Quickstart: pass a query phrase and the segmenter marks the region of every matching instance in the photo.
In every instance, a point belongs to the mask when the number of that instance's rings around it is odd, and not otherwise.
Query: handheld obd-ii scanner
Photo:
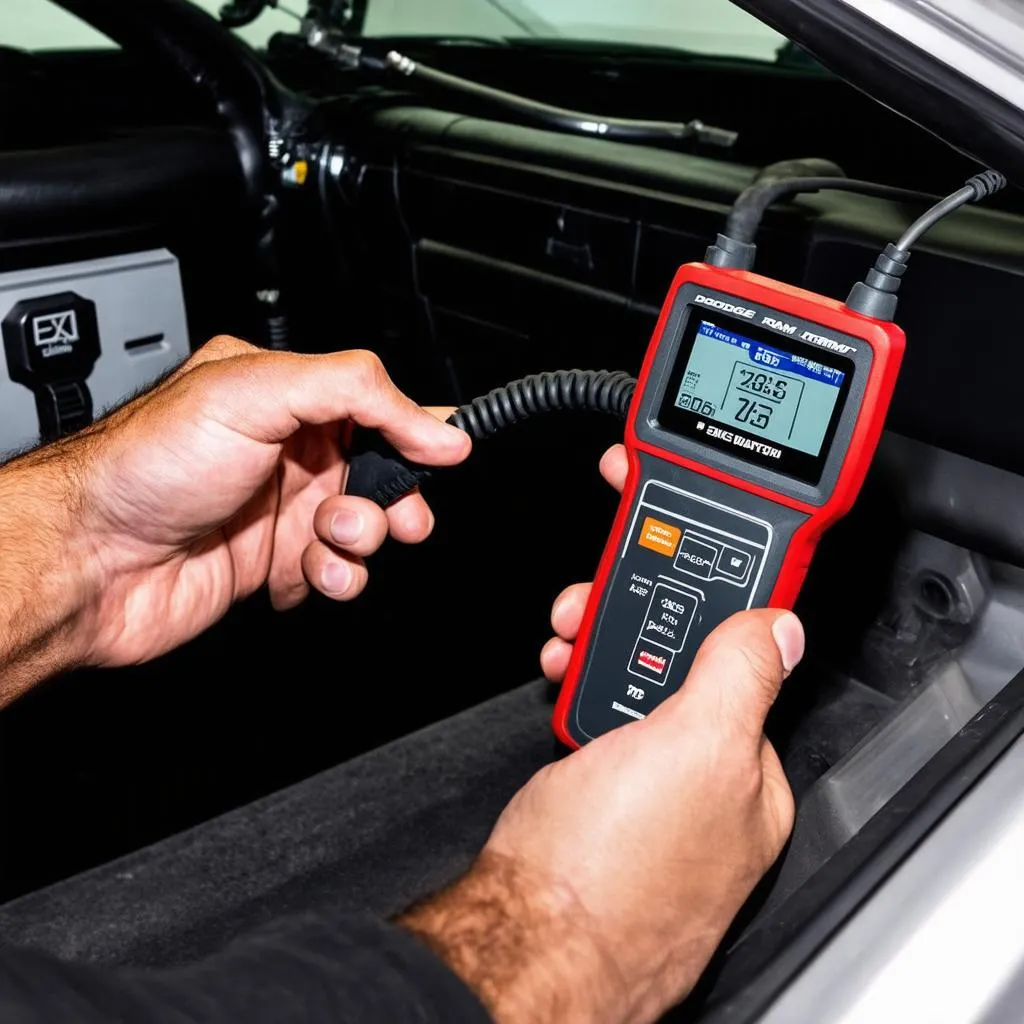
[[[553,730],[563,743],[574,749],[620,726],[645,717],[681,688],[700,644],[722,621],[745,608],[794,606],[823,533],[850,510],[860,491],[880,440],[904,353],[905,334],[892,320],[913,243],[947,213],[1006,186],[1005,178],[987,171],[929,211],[880,256],[865,281],[855,286],[846,304],[751,273],[754,248],[735,216],[702,263],[685,265],[676,275],[636,382],[623,373],[572,371],[526,378],[463,407],[450,420],[479,439],[536,413],[558,409],[596,409],[624,416],[629,474],[554,713]],[[425,477],[426,473],[370,453],[354,458],[347,491],[390,503]],[[787,188],[774,184],[771,194],[858,185],[843,179],[795,179]]]
[[[555,731],[562,741],[575,748],[630,719],[643,718],[682,686],[697,650],[711,631],[732,614],[755,606],[792,607],[823,532],[850,509],[862,485],[880,438],[905,347],[901,328],[854,313],[838,302],[744,272],[695,263],[679,270],[644,362],[625,429],[629,474],[555,712]]]

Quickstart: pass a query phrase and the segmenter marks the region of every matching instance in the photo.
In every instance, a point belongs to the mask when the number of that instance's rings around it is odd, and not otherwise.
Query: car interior
[[[495,90],[602,117],[708,125],[736,135],[731,146],[713,138],[612,140],[511,117],[485,96],[432,86],[310,46],[295,21],[253,52],[212,15],[183,0],[161,0],[145,18],[103,0],[61,0],[59,6],[113,40],[106,47],[0,48],[0,304],[11,304],[28,281],[104,280],[101,302],[127,308],[123,324],[101,316],[102,359],[91,388],[98,416],[219,333],[309,353],[365,347],[379,354],[396,383],[422,405],[457,406],[528,374],[574,368],[638,371],[676,269],[704,257],[739,194],[770,167],[793,160],[829,161],[838,174],[941,198],[981,169],[977,162],[824,67],[793,42],[780,46],[773,60],[600,40],[359,35],[367,4],[336,4],[338,46],[360,40],[371,56],[389,51]],[[795,835],[678,1019],[742,1019],[795,969],[998,751],[1024,705],[1024,480],[1017,355],[1004,318],[1024,275],[1024,201],[1014,187],[947,218],[916,251],[897,315],[909,344],[884,437],[860,501],[823,540],[796,608],[808,631],[808,654],[773,712],[769,728],[799,803]],[[622,435],[614,418],[562,413],[525,422],[477,445],[465,466],[436,472],[422,485],[437,518],[432,539],[416,548],[390,543],[371,561],[371,584],[359,601],[342,606],[313,595],[300,609],[278,614],[262,594],[233,609],[211,632],[151,665],[53,679],[0,716],[0,890],[9,916],[30,895],[293,785],[537,678],[553,600],[565,586],[593,578],[619,499],[598,474],[599,456]],[[788,199],[768,211],[758,238],[757,272],[843,301],[878,253],[922,212],[920,204],[832,190]],[[0,371],[16,400],[1,417],[9,454],[26,442],[12,410],[35,416],[31,396]],[[268,128],[271,155],[292,152],[267,172],[262,129]],[[270,204],[260,174],[277,174]]]

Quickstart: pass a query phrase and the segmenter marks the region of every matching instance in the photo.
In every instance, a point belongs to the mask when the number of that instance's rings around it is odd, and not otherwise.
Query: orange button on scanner
[[[664,523],[652,517],[647,517],[643,524],[639,541],[639,545],[670,558],[674,557],[682,535],[682,530],[676,527]]]

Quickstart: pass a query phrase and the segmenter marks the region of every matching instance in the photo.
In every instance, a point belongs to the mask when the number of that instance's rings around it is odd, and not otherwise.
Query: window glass
[[[703,54],[773,61],[786,39],[726,0],[531,0],[368,0],[363,32],[368,36],[405,35],[458,35],[508,38],[528,36],[543,38],[674,47]]]
[[[490,0],[367,0],[363,32],[367,36],[411,35],[492,37],[497,40],[526,37],[673,47],[707,55],[774,61],[786,39],[726,0]],[[32,51],[107,48],[116,44],[50,0],[0,0],[0,7],[7,12],[0,43]],[[238,30],[238,35],[257,48],[263,48],[276,32],[296,32],[296,17],[283,10],[268,9],[252,24]],[[193,0],[215,18],[226,0]],[[305,0],[284,1],[296,14],[305,11]]]
[[[0,44],[28,51],[115,48],[113,42],[84,22],[49,0],[0,0],[0,7],[5,13],[0,31]]]

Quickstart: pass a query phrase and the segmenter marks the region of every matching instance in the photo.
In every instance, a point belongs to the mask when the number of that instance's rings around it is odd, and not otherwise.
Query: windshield
[[[468,36],[504,40],[524,38],[665,47],[718,56],[774,61],[787,40],[727,0],[433,0],[367,0],[363,29],[364,36]]]
[[[492,39],[496,42],[524,40],[669,48],[711,56],[775,62],[787,40],[727,0],[365,0],[361,30],[368,37],[409,36]],[[32,50],[103,48],[113,45],[103,36],[49,0],[6,0],[10,4],[17,3],[19,16],[5,26],[5,44]],[[306,9],[306,0],[283,0],[237,33],[256,48],[264,48],[275,32],[295,33],[298,13]],[[192,0],[216,17],[227,0]]]
[[[496,42],[524,40],[669,48],[710,56],[774,62],[787,40],[727,0],[365,0],[361,30],[366,37],[410,36],[491,39]],[[110,47],[110,41],[49,0],[17,0],[20,15],[6,26],[5,43],[32,50]],[[306,8],[305,0],[292,0],[267,9],[257,20],[239,30],[239,35],[261,49],[276,32],[295,33],[297,26],[296,14]],[[192,0],[216,17],[227,0]]]

